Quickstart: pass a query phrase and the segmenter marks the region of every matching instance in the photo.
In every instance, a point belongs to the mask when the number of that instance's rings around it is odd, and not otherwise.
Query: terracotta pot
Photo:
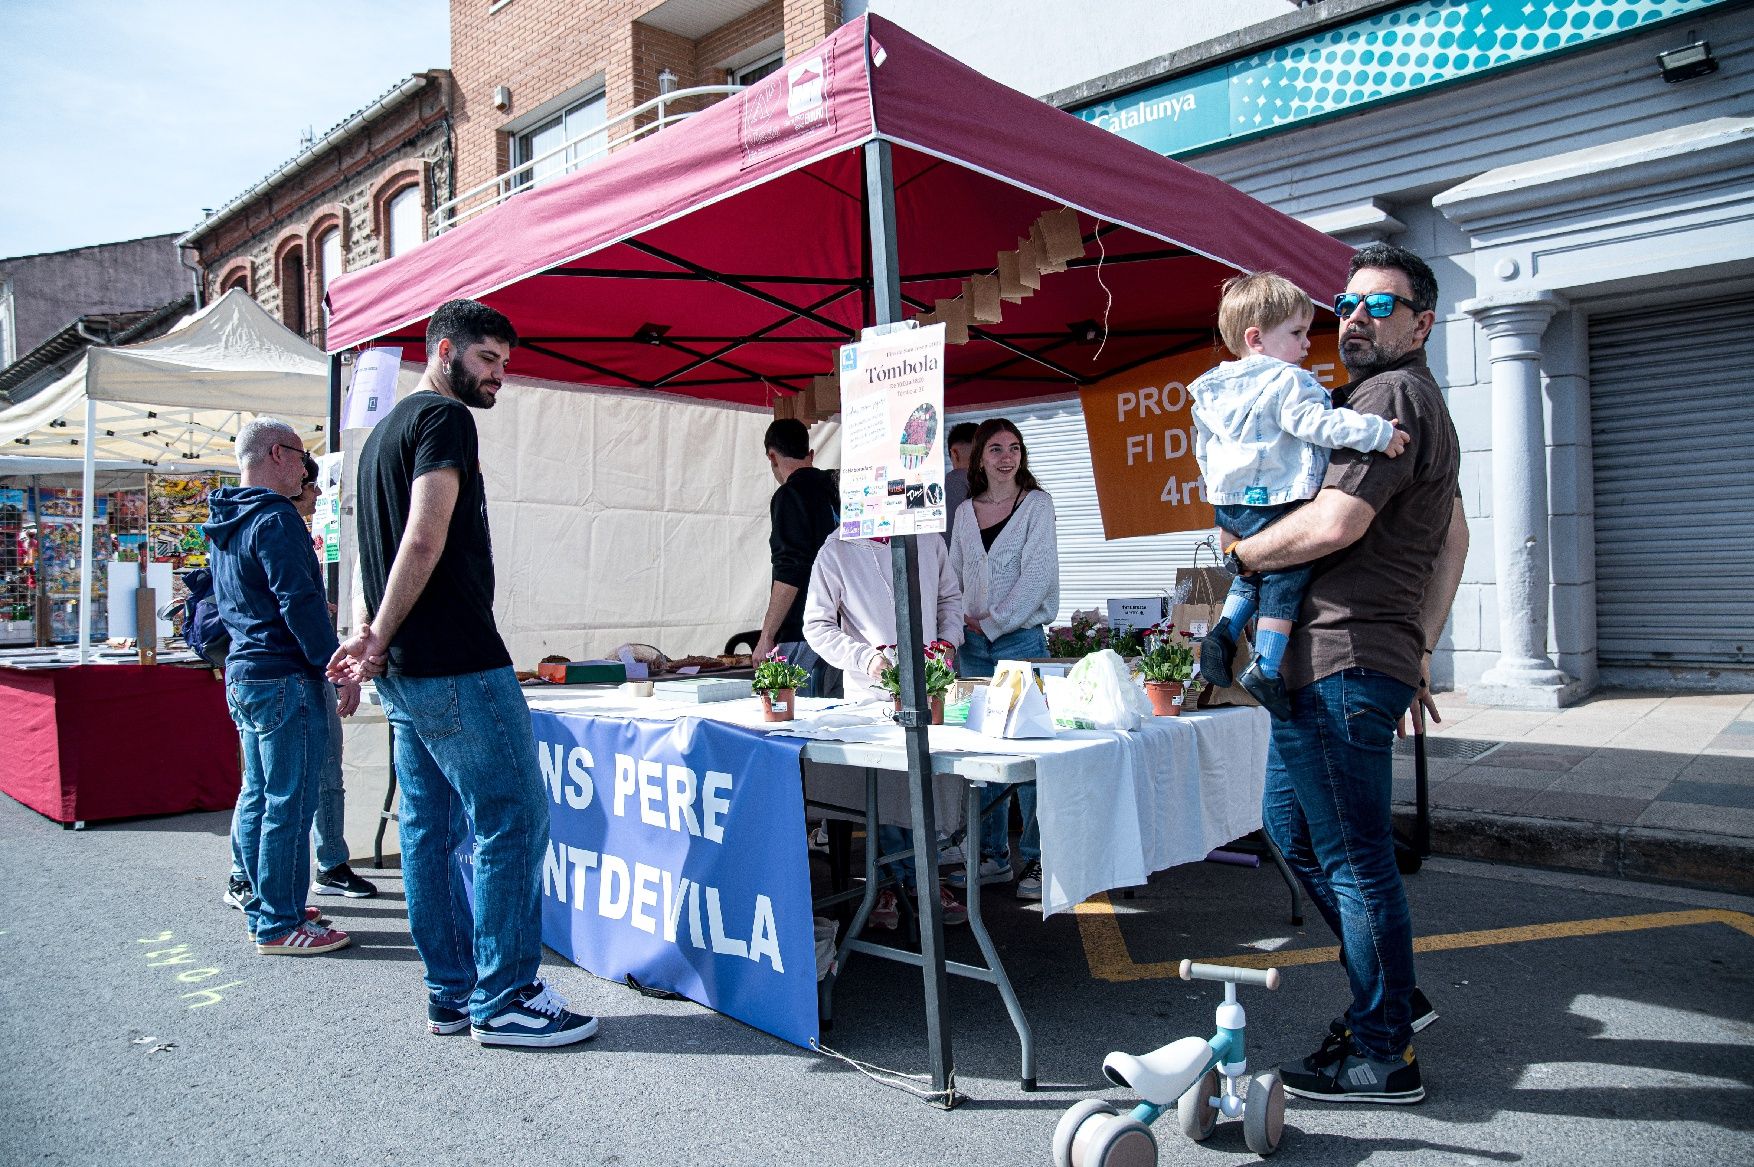
[[[1156,716],[1178,716],[1182,710],[1182,704],[1185,690],[1183,682],[1165,682],[1147,681],[1144,686]]]
[[[783,689],[774,691],[763,691],[759,694],[764,717],[767,722],[793,721],[795,708],[795,689]]]
[[[945,695],[941,694],[930,696],[930,724],[937,725],[944,724]],[[894,696],[893,701],[893,708],[898,714],[902,708],[902,702],[900,696]]]

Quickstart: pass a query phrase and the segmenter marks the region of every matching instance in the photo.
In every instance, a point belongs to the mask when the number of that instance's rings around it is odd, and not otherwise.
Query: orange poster
[[[1084,389],[1080,394],[1106,540],[1213,527],[1214,520],[1195,456],[1195,431],[1186,384],[1216,363],[1221,349],[1200,349],[1127,371]],[[1311,337],[1311,352],[1304,364],[1325,387],[1333,388],[1346,380],[1338,359],[1337,333],[1327,332]]]

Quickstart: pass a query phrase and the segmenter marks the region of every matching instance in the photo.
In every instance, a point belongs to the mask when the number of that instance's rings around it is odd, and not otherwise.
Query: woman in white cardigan
[[[1002,417],[982,422],[976,431],[968,474],[970,498],[959,507],[950,546],[950,560],[961,586],[965,612],[965,637],[958,659],[958,672],[965,677],[991,677],[996,660],[1046,656],[1045,624],[1054,618],[1059,608],[1059,571],[1053,502],[1028,470],[1026,445],[1015,425]],[[979,876],[982,885],[1009,882],[1013,877],[1007,829],[1008,805],[1004,801],[985,816],[981,828]],[[1039,831],[1035,814],[1035,785],[1031,782],[1015,787],[1024,828],[1018,849],[1024,872],[1017,890],[1018,898],[1041,899]]]

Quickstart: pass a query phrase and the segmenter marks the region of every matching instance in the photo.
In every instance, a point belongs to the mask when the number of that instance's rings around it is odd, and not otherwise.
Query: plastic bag
[[[1149,699],[1140,687],[1132,681],[1125,663],[1113,650],[1105,649],[1086,656],[1074,666],[1063,689],[1066,696],[1054,709],[1054,722],[1067,728],[1132,730],[1140,728],[1153,715]]]

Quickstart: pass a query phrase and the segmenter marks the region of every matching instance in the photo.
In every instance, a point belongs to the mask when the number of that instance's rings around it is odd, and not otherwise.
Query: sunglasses
[[[1380,319],[1392,316],[1398,303],[1403,304],[1416,313],[1420,310],[1413,301],[1390,292],[1378,292],[1364,295],[1353,293],[1343,293],[1335,296],[1334,307],[1336,313],[1342,321],[1353,315],[1361,302],[1369,316]]]

